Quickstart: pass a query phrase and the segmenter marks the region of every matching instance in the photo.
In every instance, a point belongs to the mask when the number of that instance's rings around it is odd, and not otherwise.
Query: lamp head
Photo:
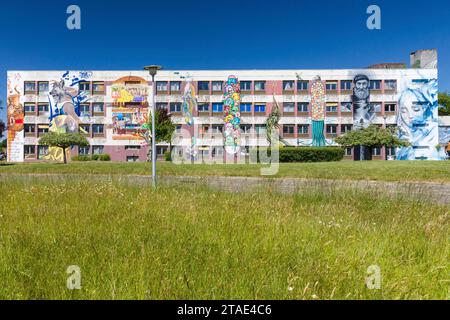
[[[157,73],[157,71],[162,69],[162,67],[157,65],[149,65],[151,66],[146,66],[145,65],[144,70],[150,71],[149,72],[151,76],[155,76]]]

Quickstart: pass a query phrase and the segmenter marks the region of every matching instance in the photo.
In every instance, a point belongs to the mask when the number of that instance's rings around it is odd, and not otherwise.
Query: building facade
[[[148,119],[154,92],[157,109],[165,108],[170,112],[177,127],[171,143],[158,143],[157,150],[159,157],[170,148],[178,156],[213,161],[245,159],[251,147],[268,145],[265,129],[266,120],[275,108],[280,111],[279,132],[282,143],[289,146],[324,146],[335,145],[334,138],[346,132],[374,124],[384,127],[397,127],[400,137],[411,142],[411,147],[397,149],[373,148],[372,159],[439,159],[439,134],[437,94],[438,90],[437,64],[433,65],[427,53],[427,68],[422,68],[420,60],[414,57],[423,51],[413,53],[411,58],[414,68],[383,64],[364,69],[332,70],[223,70],[159,71],[153,84],[147,71],[8,71],[8,138],[7,156],[9,162],[16,162],[60,159],[63,155],[38,143],[39,137],[50,131],[63,132],[80,132],[88,138],[90,146],[70,149],[70,156],[107,153],[113,161],[146,161],[148,147],[142,137]],[[346,157],[352,160],[355,151],[347,148]]]

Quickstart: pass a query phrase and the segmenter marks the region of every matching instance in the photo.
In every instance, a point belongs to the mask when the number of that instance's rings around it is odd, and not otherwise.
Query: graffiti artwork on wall
[[[196,147],[196,139],[194,134],[192,134],[192,129],[194,125],[194,120],[193,113],[195,109],[197,109],[198,104],[197,99],[195,92],[195,88],[192,82],[192,77],[186,77],[186,79],[183,97],[182,111],[185,123],[189,128],[190,133],[191,131],[191,142],[186,151],[186,153],[189,159],[195,159],[197,154]]]
[[[223,95],[224,115],[224,143],[225,149],[228,154],[237,154],[240,149],[240,89],[240,85],[236,76],[229,76],[225,86],[224,97]]]
[[[20,100],[22,95],[20,83],[21,77],[19,73],[8,77],[7,88],[8,95],[7,100],[7,127],[8,131],[7,138],[7,153],[8,161],[13,162],[19,162],[23,161],[24,153],[23,147],[24,133],[24,107]]]
[[[112,139],[115,140],[144,140],[143,139],[139,132],[147,128],[148,116],[149,116],[148,101],[148,94],[149,92],[147,82],[144,78],[130,76],[117,79],[111,86],[111,95],[113,99],[112,120]]]
[[[326,143],[324,135],[325,105],[326,101],[326,92],[325,86],[320,77],[317,76],[312,82],[311,87],[311,109],[312,131],[312,145],[317,147],[321,146],[325,146]]]
[[[372,110],[370,103],[370,83],[369,78],[365,75],[360,74],[355,76],[353,81],[354,85],[352,98],[353,102],[354,112],[354,127],[356,130],[366,128],[371,124],[375,116],[374,110]]]
[[[79,124],[82,122],[80,112],[80,104],[88,101],[88,97],[86,93],[79,90],[79,83],[83,81],[88,81],[92,74],[92,72],[84,71],[73,73],[67,71],[62,76],[60,80],[53,82],[52,87],[49,93],[49,109],[50,113],[49,118],[49,132],[68,133],[74,133],[78,132]],[[64,156],[60,148],[50,147],[47,155],[42,158],[49,160],[62,161]],[[66,156],[70,157],[70,149],[68,149]]]
[[[399,134],[399,138],[407,140],[411,143],[411,147],[401,147],[397,153],[397,160],[431,159],[438,160],[439,156],[436,146],[439,141],[438,134],[438,83],[436,79],[422,79],[420,80],[413,80],[407,88],[401,93],[397,117],[397,123]]]

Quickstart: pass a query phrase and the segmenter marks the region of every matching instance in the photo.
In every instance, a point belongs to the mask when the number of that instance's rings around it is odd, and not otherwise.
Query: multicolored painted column
[[[185,123],[189,128],[189,131],[191,135],[191,142],[188,150],[187,151],[188,156],[189,154],[189,159],[195,159],[196,155],[195,147],[196,145],[196,138],[194,133],[192,129],[194,126],[194,120],[193,113],[197,106],[198,105],[197,100],[195,93],[195,88],[192,82],[192,79],[188,78],[186,82],[184,90],[183,99],[182,112],[184,117]]]
[[[312,146],[320,147],[326,145],[324,134],[325,105],[326,101],[325,86],[320,77],[316,77],[313,81],[311,87],[311,100],[312,112],[311,116],[312,122]]]
[[[230,75],[225,86],[223,101],[224,109],[224,141],[225,151],[229,154],[237,154],[240,149],[240,85],[237,77]]]

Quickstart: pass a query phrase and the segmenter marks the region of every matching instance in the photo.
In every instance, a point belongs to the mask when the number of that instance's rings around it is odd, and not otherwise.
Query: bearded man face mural
[[[352,100],[353,100],[354,112],[354,125],[355,129],[360,129],[368,127],[372,121],[375,115],[370,105],[370,83],[369,78],[365,75],[358,75],[353,80],[354,84]]]

